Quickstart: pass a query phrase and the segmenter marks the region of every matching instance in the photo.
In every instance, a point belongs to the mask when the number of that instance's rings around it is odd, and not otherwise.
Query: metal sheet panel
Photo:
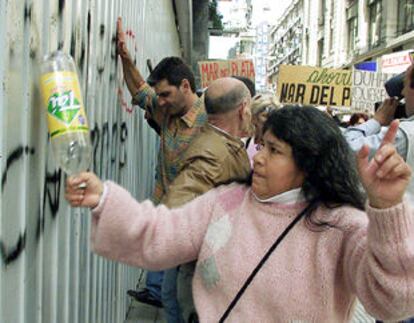
[[[46,53],[60,48],[74,56],[78,68],[92,136],[93,154],[92,168],[101,178],[114,180],[124,186],[139,199],[149,197],[153,186],[158,141],[155,134],[147,127],[142,112],[131,106],[129,94],[123,81],[121,64],[115,54],[116,18],[122,16],[128,35],[128,45],[137,65],[144,75],[148,75],[146,60],[150,58],[154,66],[163,57],[181,53],[171,0],[74,0],[70,1],[36,0],[0,0],[0,47],[4,53],[0,57],[0,165],[2,173],[2,183],[0,197],[0,321],[7,323],[28,322],[32,323],[63,322],[120,322],[124,320],[129,302],[125,290],[135,287],[140,270],[108,261],[91,254],[89,246],[90,211],[70,208],[63,198],[65,176],[55,165],[47,133],[46,116],[41,103],[38,84],[39,61]]]

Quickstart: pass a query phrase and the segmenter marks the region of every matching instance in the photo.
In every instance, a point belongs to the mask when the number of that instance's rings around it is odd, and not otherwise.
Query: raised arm
[[[122,19],[120,16],[117,21],[117,51],[121,59],[123,68],[124,78],[128,89],[133,99],[132,102],[146,111],[145,117],[150,126],[160,135],[160,127],[164,117],[163,114],[156,109],[157,105],[157,97],[154,91],[145,81],[139,70],[135,65],[133,60],[127,48],[125,34],[122,24]]]
[[[357,126],[352,126],[347,128],[343,131],[343,135],[353,151],[357,152],[365,145],[367,145],[369,152],[369,156],[372,157],[380,146],[390,124],[394,117],[395,110],[398,103],[394,98],[387,98],[383,103],[379,109],[376,112],[373,118],[364,123]],[[407,153],[407,138],[403,131],[397,130],[396,136],[394,142],[397,151],[405,160]]]
[[[102,183],[94,174],[85,172],[73,177],[68,178],[65,197],[72,206],[88,207],[92,208],[91,245],[94,252],[109,259],[148,269],[156,270],[170,268],[197,259],[212,212],[211,196],[206,196],[190,203],[179,209],[170,210],[163,205],[156,207],[149,201],[139,203],[123,188],[111,182]]]
[[[393,121],[384,137],[380,146],[373,159],[368,160],[368,149],[365,145],[358,154],[358,167],[362,182],[368,196],[367,212],[369,220],[368,226],[350,230],[345,242],[346,244],[343,261],[345,277],[351,290],[355,293],[369,313],[378,319],[397,321],[414,314],[414,253],[414,221],[411,207],[406,202],[402,203],[403,196],[411,176],[411,170],[396,151],[392,144],[398,128],[398,121]]]
[[[137,94],[140,87],[145,81],[140,72],[135,65],[127,48],[125,36],[122,25],[122,19],[120,16],[117,21],[117,50],[122,62],[124,77],[128,89],[132,97],[133,97]]]
[[[404,161],[402,157],[398,154],[393,144],[398,130],[399,120],[394,120],[390,125],[382,140],[379,148],[373,157],[369,162],[368,158],[369,150],[367,146],[363,146],[359,152],[357,157],[358,163],[358,168],[362,183],[368,195],[370,205],[375,208],[383,209],[388,208],[401,203],[402,199],[411,177],[411,169]]]

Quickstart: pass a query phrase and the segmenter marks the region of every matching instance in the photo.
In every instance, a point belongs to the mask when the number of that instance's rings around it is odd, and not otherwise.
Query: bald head
[[[216,80],[210,84],[205,93],[205,104],[206,110],[208,114],[219,114],[226,113],[233,110],[237,109],[243,101],[250,98],[250,93],[248,89],[244,83],[234,78],[228,77],[222,78]]]

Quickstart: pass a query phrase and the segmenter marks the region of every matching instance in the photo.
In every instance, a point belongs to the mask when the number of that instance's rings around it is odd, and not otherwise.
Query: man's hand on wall
[[[126,41],[125,32],[123,31],[122,22],[122,18],[118,16],[117,23],[117,51],[118,53],[122,59],[128,59],[131,57],[127,48]]]

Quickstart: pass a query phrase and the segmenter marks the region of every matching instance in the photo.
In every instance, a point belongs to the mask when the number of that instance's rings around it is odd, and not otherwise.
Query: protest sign
[[[374,106],[376,102],[381,102],[388,97],[387,93],[383,84],[394,75],[385,73],[354,70],[353,73],[352,100],[352,110],[356,112],[374,113]]]
[[[413,50],[406,50],[402,51],[384,55],[381,58],[381,71],[384,73],[394,73],[396,74],[404,72],[414,61],[413,58]]]
[[[281,103],[295,103],[309,105],[328,106],[349,107],[351,104],[351,97],[352,75],[351,71],[346,70],[322,68],[305,66],[281,65],[280,67],[277,88],[277,96]]]
[[[200,74],[202,88],[206,88],[213,81],[217,79],[222,77],[235,76],[242,76],[251,79],[254,83],[255,79],[255,73],[253,61],[250,59],[235,59],[233,60],[218,60],[202,61],[198,62]]]

